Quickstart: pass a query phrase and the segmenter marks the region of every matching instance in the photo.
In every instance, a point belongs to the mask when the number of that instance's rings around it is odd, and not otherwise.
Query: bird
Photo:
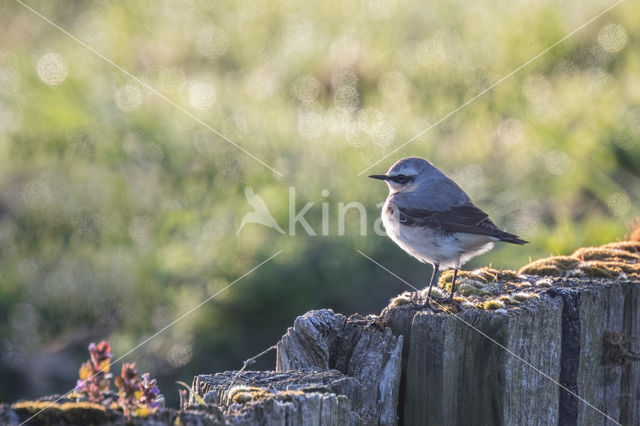
[[[236,235],[238,235],[245,225],[249,223],[257,223],[271,228],[276,230],[282,234],[286,233],[279,225],[271,214],[264,201],[251,187],[246,187],[244,192],[247,202],[253,207],[254,211],[245,214],[241,221],[241,224],[237,231]]]
[[[433,268],[429,282],[425,305],[430,302],[432,288],[437,278],[440,269],[453,269],[451,289],[448,300],[453,301],[456,277],[461,266],[469,260],[492,249],[496,241],[522,245],[528,242],[497,227],[482,210],[475,206],[467,194],[451,179],[426,160],[418,157],[406,157],[393,164],[386,174],[368,176],[371,178],[385,181],[390,191],[382,209],[381,218],[387,234],[404,251],[421,262],[431,264]]]

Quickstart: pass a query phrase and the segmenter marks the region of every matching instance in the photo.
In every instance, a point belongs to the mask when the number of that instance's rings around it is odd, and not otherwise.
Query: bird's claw
[[[414,301],[413,304],[414,308],[418,310],[429,310],[437,312],[440,310],[430,302],[434,299],[432,297],[428,297],[422,301]]]
[[[415,309],[422,310],[430,310],[436,312],[444,312],[445,305],[452,305],[461,310],[461,303],[457,301],[450,296],[444,298],[428,297],[423,300],[425,301],[413,301],[413,305]]]
[[[443,298],[438,300],[438,303],[442,305],[452,305],[459,309],[461,309],[462,305],[461,303],[455,300],[452,296],[447,296],[449,297]]]

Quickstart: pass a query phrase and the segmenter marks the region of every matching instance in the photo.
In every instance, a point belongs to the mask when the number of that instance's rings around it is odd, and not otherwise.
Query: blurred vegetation
[[[640,2],[624,2],[364,174],[357,174],[596,15],[614,1],[593,0],[549,1],[520,0],[440,1],[361,0],[350,2],[187,1],[28,1],[29,5],[283,174],[277,175],[16,2],[0,3],[0,378],[0,401],[71,389],[90,340],[110,339],[115,359],[277,251],[284,252],[125,358],[156,377],[170,402],[178,396],[175,380],[189,381],[194,373],[241,368],[242,361],[274,343],[300,313],[325,306],[347,314],[379,312],[391,296],[405,290],[404,285],[355,252],[358,248],[419,287],[430,272],[372,229],[387,189],[365,175],[383,172],[396,160],[409,154],[426,157],[456,180],[496,223],[532,242],[524,247],[502,246],[466,265],[517,268],[530,259],[623,238],[638,210],[640,179]],[[243,215],[251,211],[243,195],[246,185],[254,188],[286,231],[289,219],[289,186],[295,186],[297,212],[308,202],[316,202],[305,217],[318,235],[309,237],[300,225],[294,237],[252,223],[235,235]],[[368,208],[367,236],[360,236],[357,210],[349,211],[345,235],[338,235],[337,203],[361,201]],[[321,235],[322,202],[329,204],[329,235]]]

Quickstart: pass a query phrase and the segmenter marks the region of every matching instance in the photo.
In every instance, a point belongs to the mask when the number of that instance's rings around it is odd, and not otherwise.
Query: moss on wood
[[[640,242],[627,241],[607,244],[600,247],[592,247],[580,248],[569,256],[556,256],[540,259],[523,266],[517,273],[527,275],[562,277],[605,278],[611,279],[626,278],[640,279]]]

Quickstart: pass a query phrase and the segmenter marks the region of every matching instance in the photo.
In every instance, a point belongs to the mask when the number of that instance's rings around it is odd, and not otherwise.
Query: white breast
[[[493,247],[492,238],[487,236],[461,233],[447,233],[426,227],[410,226],[405,225],[397,220],[397,214],[392,213],[389,207],[389,199],[387,199],[382,209],[382,219],[387,235],[399,246],[409,254],[422,262],[434,264],[439,263],[441,268],[459,267],[465,262],[476,255],[486,252]],[[395,211],[396,207],[392,204],[391,209]]]

